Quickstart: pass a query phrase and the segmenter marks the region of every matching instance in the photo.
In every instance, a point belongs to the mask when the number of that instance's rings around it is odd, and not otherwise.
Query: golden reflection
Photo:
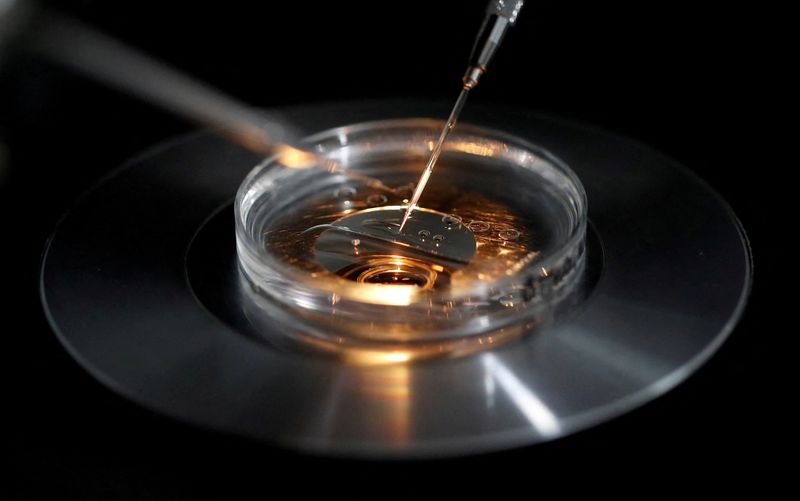
[[[365,257],[360,265],[345,272],[343,276],[353,279],[360,286],[352,288],[349,297],[362,302],[381,305],[404,306],[409,305],[425,291],[433,288],[439,272],[444,271],[443,267],[439,265],[434,265],[415,259],[399,255],[378,255],[369,257]]]
[[[388,365],[409,362],[414,356],[410,352],[401,350],[384,352],[376,350],[354,350],[348,354],[347,360],[355,362],[359,365]]]
[[[483,157],[493,157],[497,156],[497,149],[491,145],[495,143],[484,143],[469,141],[450,140],[447,144],[447,150],[453,150]]]
[[[410,368],[406,365],[398,364],[359,372],[360,377],[359,392],[372,398],[369,399],[377,406],[376,422],[380,423],[381,428],[388,430],[392,439],[398,443],[404,443],[408,441],[410,432],[411,380]]]
[[[414,298],[418,296],[420,289],[404,285],[376,284],[362,284],[362,286],[353,288],[350,292],[350,298],[367,303],[382,305],[405,306],[412,304]]]
[[[298,168],[303,169],[318,165],[319,161],[318,156],[313,153],[301,150],[289,145],[284,144],[276,147],[276,154],[278,162],[284,166],[291,168]]]
[[[423,360],[445,357],[454,357],[472,354],[487,348],[503,344],[518,339],[533,328],[536,324],[528,322],[482,334],[421,343],[388,342],[377,344],[364,343],[356,338],[339,337],[335,339],[328,339],[297,332],[295,334],[296,339],[323,352],[336,357],[349,365],[372,367],[383,367],[402,366]]]

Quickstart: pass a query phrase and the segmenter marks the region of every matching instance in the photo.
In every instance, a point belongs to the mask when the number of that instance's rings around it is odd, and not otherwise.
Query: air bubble
[[[510,308],[516,306],[518,298],[513,294],[509,294],[501,297],[497,300],[503,307]]]
[[[355,188],[347,186],[348,187],[344,187],[337,189],[334,193],[334,197],[341,199],[348,199],[353,197],[357,194],[357,190]]]
[[[474,233],[480,233],[488,231],[490,228],[490,223],[483,221],[473,221],[468,224],[468,229]]]
[[[440,234],[437,234],[432,237],[433,242],[438,246],[439,244],[445,240],[445,238],[444,236]]]
[[[418,237],[423,241],[427,240],[430,236],[431,235],[430,231],[426,230],[420,230],[418,233]]]
[[[526,303],[526,292],[522,289],[518,289],[507,293],[495,299],[501,305],[506,308],[512,308],[521,306]]]
[[[446,229],[451,229],[455,227],[460,226],[461,222],[462,221],[460,217],[451,215],[447,215],[442,218],[442,222],[444,223]]]
[[[352,239],[351,242],[351,244],[355,247],[359,246],[361,242],[360,239]]]
[[[519,239],[520,233],[517,229],[505,228],[498,231],[498,238],[509,241]]]
[[[386,203],[388,199],[385,195],[381,194],[374,194],[367,197],[366,201],[368,205],[373,206],[377,206],[382,205]]]

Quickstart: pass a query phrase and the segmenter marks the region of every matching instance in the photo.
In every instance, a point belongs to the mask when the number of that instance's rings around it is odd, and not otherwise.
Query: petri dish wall
[[[408,224],[399,232],[399,221],[443,122],[426,119],[404,119],[354,124],[322,132],[304,140],[308,149],[317,153],[320,160],[314,167],[289,168],[271,157],[255,168],[242,183],[235,200],[237,250],[248,317],[264,341],[283,348],[334,354],[357,363],[385,363],[470,353],[515,339],[547,323],[560,304],[574,292],[585,267],[586,196],[578,178],[564,163],[533,143],[500,131],[462,123],[452,132],[430,182]]]

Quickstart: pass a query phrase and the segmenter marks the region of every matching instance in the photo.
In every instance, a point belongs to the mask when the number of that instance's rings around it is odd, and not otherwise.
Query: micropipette
[[[524,0],[491,0],[487,8],[486,15],[473,47],[468,68],[463,78],[463,86],[449,117],[434,146],[426,166],[418,182],[412,197],[408,204],[398,231],[402,230],[416,206],[442,150],[445,141],[450,132],[454,127],[471,89],[475,87],[501,42],[508,28],[515,23],[519,12],[523,5]]]

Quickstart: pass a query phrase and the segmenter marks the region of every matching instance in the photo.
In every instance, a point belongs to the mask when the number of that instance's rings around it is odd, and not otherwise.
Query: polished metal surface
[[[694,174],[643,145],[602,131],[536,115],[473,107],[463,120],[509,131],[544,147],[562,159],[579,175],[588,195],[590,219],[598,240],[594,257],[598,277],[592,291],[570,318],[511,344],[467,357],[373,367],[348,366],[331,359],[281,351],[257,340],[241,313],[233,246],[233,216],[223,218],[243,177],[259,161],[255,155],[203,133],[168,142],[135,159],[85,196],[60,223],[49,244],[42,269],[41,295],[50,324],[67,350],[99,381],[142,406],[205,427],[324,454],[393,457],[439,456],[480,452],[532,444],[578,431],[617,416],[668,391],[698,368],[723,343],[742,311],[750,285],[750,255],[743,232],[729,207]],[[441,115],[442,106],[412,101],[321,105],[284,111],[308,132],[379,118]],[[211,225],[223,232],[229,223],[230,239],[209,238]]]
[[[361,254],[372,255],[388,252],[411,258],[422,257],[430,263],[441,265],[453,270],[467,265],[476,252],[476,240],[472,232],[459,219],[444,213],[423,209],[415,211],[404,232],[397,231],[405,208],[398,206],[386,206],[363,210],[341,218],[320,234],[314,246],[314,258],[327,269],[336,272],[359,264],[362,260]],[[342,252],[343,248],[349,250],[357,247],[360,253]]]

